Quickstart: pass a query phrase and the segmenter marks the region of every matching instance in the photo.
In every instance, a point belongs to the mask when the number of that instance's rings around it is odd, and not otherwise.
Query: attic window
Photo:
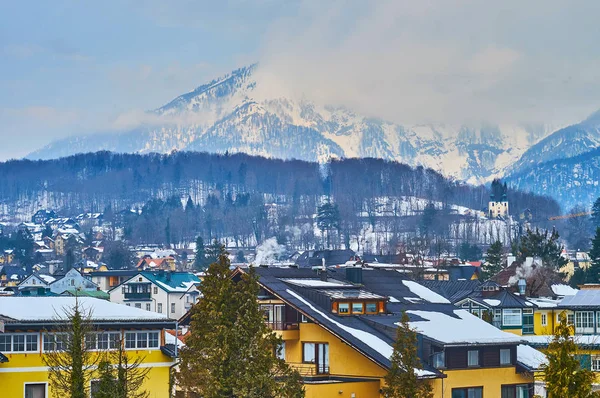
[[[349,314],[349,303],[339,303],[338,308],[338,312],[341,314]]]
[[[140,282],[142,282],[142,277],[139,277],[138,280]]]

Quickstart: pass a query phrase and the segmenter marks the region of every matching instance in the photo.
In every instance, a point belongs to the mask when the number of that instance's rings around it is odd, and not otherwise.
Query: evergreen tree
[[[458,249],[458,255],[461,260],[466,261],[476,261],[481,260],[482,256],[482,250],[478,245],[474,244],[470,244],[467,242],[463,242]]]
[[[485,262],[482,268],[482,279],[486,280],[495,275],[502,270],[504,262],[503,253],[503,247],[501,242],[497,240],[489,247],[485,257]]]
[[[330,235],[331,231],[335,230],[339,230],[340,224],[340,217],[338,205],[327,202],[317,208],[317,225],[321,231],[326,234],[326,243],[327,247],[330,247]]]
[[[205,398],[238,397],[275,398],[299,398],[304,396],[300,376],[289,368],[283,360],[277,358],[275,353],[281,341],[266,325],[257,301],[259,287],[256,276],[252,270],[241,275],[238,281],[233,281],[228,258],[222,247],[217,262],[210,265],[203,281],[203,297],[200,302],[192,307],[192,318],[189,335],[180,355],[181,361],[180,371],[177,376],[179,385],[184,391],[195,393]]]
[[[403,311],[400,323],[397,330],[396,342],[394,344],[390,368],[384,379],[387,386],[383,390],[383,395],[387,398],[433,398],[432,386],[426,381],[419,380],[414,370],[421,368],[422,364],[417,355],[417,336],[415,331],[410,328],[408,315]]]
[[[64,260],[64,271],[66,272],[71,269],[75,265],[75,261],[76,261],[74,253],[72,249],[68,249],[66,252]]]
[[[592,207],[591,216],[592,223],[594,228],[600,227],[600,197],[598,197],[595,201]]]
[[[562,254],[563,246],[559,242],[559,235],[555,228],[551,232],[547,231],[541,232],[536,227],[535,231],[527,230],[527,233],[521,238],[519,248],[519,256],[521,261],[524,261],[526,257],[539,257],[542,259],[544,267],[549,267],[555,270],[559,269],[568,263],[568,260],[561,255]]]
[[[129,249],[126,243],[122,241],[114,241],[106,244],[102,258],[102,260],[108,265],[110,269],[126,269],[131,267],[135,261],[133,253]]]
[[[50,225],[48,224],[46,224],[44,229],[42,233],[42,238],[47,237],[51,238],[53,234],[53,231]]]
[[[113,367],[109,360],[104,359],[98,363],[97,377],[97,381],[91,388],[91,398],[116,398],[116,380],[115,380]]]
[[[151,395],[147,391],[142,389],[144,383],[151,368],[142,368],[141,365],[144,361],[144,357],[138,356],[133,360],[129,357],[128,353],[125,349],[124,341],[121,341],[116,350],[110,352],[110,358],[112,362],[115,373],[115,392],[112,398],[147,398]]]
[[[51,388],[55,395],[70,398],[88,398],[89,382],[93,373],[93,368],[96,361],[85,343],[85,335],[92,332],[91,313],[85,313],[76,298],[75,305],[71,308],[63,308],[63,315],[57,320],[57,324],[62,325],[56,333],[50,335],[55,341],[55,350],[46,351],[42,358],[43,362],[48,368],[48,376]]]
[[[432,229],[434,223],[437,216],[437,210],[432,202],[428,203],[423,211],[423,214],[420,221],[419,228],[420,235],[427,238],[433,232]]]
[[[585,283],[600,283],[600,225],[596,230],[595,236],[592,240],[592,247],[589,253],[591,264],[589,268],[585,272]]]
[[[546,354],[548,361],[542,368],[546,384],[547,394],[548,398],[554,398],[575,397],[582,398],[597,397],[598,395],[592,392],[592,384],[595,380],[595,374],[589,369],[583,369],[580,361],[577,356],[578,351],[578,347],[572,336],[572,326],[568,325],[566,316],[563,311],[559,316],[560,321],[555,330],[553,338],[548,347]]]
[[[195,253],[194,268],[198,270],[203,270],[205,267],[206,255],[203,238],[199,235],[196,239],[196,246]]]

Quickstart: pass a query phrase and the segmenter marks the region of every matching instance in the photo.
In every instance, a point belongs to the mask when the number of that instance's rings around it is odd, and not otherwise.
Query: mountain
[[[101,150],[125,153],[169,153],[175,150],[205,151],[218,153],[235,152],[287,159],[293,158],[310,161],[323,161],[329,158],[375,157],[402,162],[412,166],[425,166],[441,172],[445,175],[473,183],[485,182],[495,177],[504,175],[506,169],[519,159],[526,150],[548,134],[550,130],[543,126],[497,126],[491,125],[469,126],[421,125],[406,126],[358,114],[349,109],[333,105],[319,104],[306,99],[267,97],[258,94],[263,77],[257,71],[259,66],[253,65],[236,70],[176,98],[162,107],[148,113],[151,124],[143,124],[129,131],[118,133],[105,133],[66,138],[52,143],[30,154],[28,159],[48,159]]]
[[[555,157],[551,160],[506,176],[506,181],[513,187],[519,190],[552,197],[557,200],[565,211],[569,211],[576,205],[584,205],[589,209],[600,193],[600,147],[574,157],[561,158]],[[576,142],[591,142],[586,140],[580,140],[578,135]],[[576,146],[569,146],[576,149],[582,147]]]

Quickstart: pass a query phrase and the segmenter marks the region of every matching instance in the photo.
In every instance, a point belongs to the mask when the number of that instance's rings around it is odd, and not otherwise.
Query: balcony
[[[282,340],[299,340],[299,323],[277,322],[266,322],[270,329],[274,330],[276,335],[282,338]]]
[[[323,365],[319,365],[311,363],[303,363],[287,362],[288,365],[299,372],[302,377],[312,377],[324,375],[328,375],[330,370],[329,371],[329,366]]]
[[[125,300],[133,300],[138,301],[147,300],[151,300],[151,294],[148,290],[148,292],[144,292],[138,293],[139,292],[131,293],[124,293],[124,296]]]

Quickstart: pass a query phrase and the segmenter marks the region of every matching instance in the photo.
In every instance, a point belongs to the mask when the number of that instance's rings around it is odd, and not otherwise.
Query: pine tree
[[[485,262],[482,268],[482,279],[486,280],[495,275],[502,270],[504,261],[503,256],[503,247],[501,241],[496,241],[489,247],[485,257]]]
[[[592,223],[594,228],[600,227],[600,197],[598,197],[595,201],[592,207],[592,211],[591,217]]]
[[[89,382],[93,373],[93,368],[96,361],[85,343],[85,336],[92,331],[91,314],[84,312],[76,297],[74,307],[63,309],[63,316],[56,320],[58,324],[63,325],[55,334],[51,335],[55,342],[57,349],[45,353],[42,358],[45,365],[49,368],[48,375],[51,388],[55,395],[71,398],[88,398]]]
[[[196,246],[195,253],[194,268],[198,270],[203,270],[205,266],[205,262],[206,256],[203,238],[199,235],[196,239]]]
[[[300,376],[274,355],[276,350],[281,341],[266,325],[257,301],[259,288],[256,275],[252,272],[242,274],[239,282],[233,280],[227,255],[222,248],[217,262],[210,265],[203,281],[203,297],[200,302],[192,307],[192,319],[186,345],[180,352],[181,364],[177,378],[180,386],[184,391],[195,393],[205,398],[237,397],[276,398],[298,398],[304,396]]]
[[[592,241],[592,247],[589,254],[591,260],[591,264],[589,268],[585,271],[585,283],[600,283],[600,226],[596,228],[596,233]]]
[[[109,360],[104,359],[98,363],[97,379],[97,383],[92,386],[91,391],[91,398],[116,398],[116,382],[113,367]]]
[[[394,343],[390,369],[384,378],[386,385],[383,390],[383,396],[387,398],[433,398],[432,386],[426,381],[419,380],[415,370],[422,366],[417,354],[417,336],[415,331],[410,328],[408,315],[403,311],[400,323],[397,330],[396,342]]]
[[[558,232],[555,228],[551,232],[547,231],[542,232],[536,228],[535,231],[530,230],[521,238],[519,246],[519,256],[522,261],[527,257],[541,257],[544,267],[549,267],[555,270],[558,270],[569,262],[562,255],[563,246],[560,245]]]
[[[578,351],[578,347],[572,336],[572,328],[567,322],[567,317],[563,311],[559,316],[560,321],[555,330],[553,338],[548,347],[546,354],[548,361],[542,368],[546,384],[547,394],[548,398],[557,398],[572,397],[585,398],[596,397],[599,396],[592,392],[592,384],[595,380],[595,374],[589,369],[582,369],[580,361],[577,356]]]

